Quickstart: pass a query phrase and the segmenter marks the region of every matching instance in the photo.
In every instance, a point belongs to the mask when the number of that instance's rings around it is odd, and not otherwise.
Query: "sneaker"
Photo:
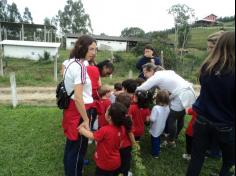
[[[168,145],[168,146],[172,148],[176,148],[176,142],[174,140],[173,142],[169,142]]]
[[[132,172],[129,171],[128,174],[128,176],[133,176]]]
[[[167,147],[168,143],[167,141],[163,141],[161,145],[159,146],[162,148],[163,148]]]
[[[90,146],[93,142],[93,140],[89,139],[88,142],[88,143]]]
[[[191,155],[189,154],[184,154],[183,153],[182,158],[187,160],[188,161],[192,160],[191,159]]]

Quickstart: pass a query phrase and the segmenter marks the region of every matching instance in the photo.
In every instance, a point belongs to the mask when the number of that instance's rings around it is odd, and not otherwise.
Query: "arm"
[[[64,73],[65,67],[62,63],[61,67],[61,71],[60,72],[63,77],[64,75]]]
[[[155,65],[161,65],[161,61],[160,57],[156,57],[155,60]]]
[[[143,69],[142,68],[142,62],[143,58],[139,59],[139,60],[136,65],[136,68],[139,70]]]
[[[157,84],[159,83],[157,78],[157,74],[155,74],[151,77],[145,82],[140,86],[136,89],[139,90],[145,90],[145,91],[149,90],[154,87],[159,85]]]
[[[131,132],[128,133],[130,139],[132,143],[132,146],[135,146],[136,145],[136,141],[133,133]]]
[[[77,84],[79,85],[75,85],[74,92],[74,99],[76,107],[78,110],[84,121],[82,124],[86,129],[89,129],[89,119],[87,115],[83,98],[83,84]]]
[[[90,139],[94,139],[94,137],[93,133],[82,126],[78,128],[80,129],[79,130],[80,134],[81,134],[86,137]]]

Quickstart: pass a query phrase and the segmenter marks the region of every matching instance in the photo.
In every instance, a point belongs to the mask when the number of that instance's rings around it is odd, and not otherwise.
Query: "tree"
[[[174,16],[175,26],[175,47],[177,50],[178,45],[182,47],[183,48],[185,48],[185,46],[189,38],[190,32],[190,26],[189,24],[191,19],[195,17],[194,9],[191,8],[184,4],[176,4],[178,5],[173,5],[168,11],[168,13],[173,15]],[[182,53],[181,54],[182,56]]]
[[[13,2],[12,5],[8,5],[7,9],[7,13],[8,19],[7,21],[12,22],[22,22],[22,18],[20,13],[18,9],[16,4]]]
[[[69,33],[81,33],[85,34],[93,31],[91,25],[91,23],[89,15],[85,13],[81,0],[78,0],[74,2],[71,0],[67,0],[67,3],[64,8],[64,11],[59,10],[58,13],[58,18],[59,24],[64,34]]]
[[[33,24],[33,19],[31,13],[32,12],[30,12],[28,7],[25,7],[25,10],[23,14],[23,22],[25,23],[29,23]]]
[[[0,3],[0,21],[7,21],[7,0],[1,0]]]
[[[144,29],[143,31],[141,28],[135,27],[131,27],[129,28],[124,28],[126,29],[122,30],[121,35],[121,37],[144,37],[145,35]]]

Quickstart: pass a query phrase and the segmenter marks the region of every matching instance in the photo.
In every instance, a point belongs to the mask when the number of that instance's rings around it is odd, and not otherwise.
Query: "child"
[[[128,79],[124,81],[123,80],[122,85],[123,91],[128,94],[131,98],[131,104],[135,103],[134,102],[134,95],[138,85],[137,81],[132,79]]]
[[[96,151],[94,157],[96,164],[96,172],[95,176],[113,176],[118,168],[120,167],[121,163],[120,152],[119,152],[122,141],[124,134],[125,131],[130,131],[132,126],[132,122],[127,118],[126,117],[127,112],[127,108],[123,105],[119,103],[115,103],[110,106],[110,107],[106,113],[106,121],[107,119],[109,125],[105,126],[101,128],[96,132],[93,133],[86,129],[85,127],[81,126],[79,128],[79,132],[83,135],[91,139],[93,139],[97,142]]]
[[[123,93],[122,88],[122,84],[120,83],[116,83],[114,86],[114,90],[111,94],[110,99],[112,103],[115,103],[117,95],[119,95],[122,91]]]
[[[153,108],[151,114],[150,121],[152,122],[150,131],[151,137],[151,153],[154,158],[158,158],[160,153],[160,137],[163,132],[165,128],[166,121],[168,117],[170,111],[169,106],[169,92],[164,90],[160,91],[159,90],[156,96],[156,104]]]
[[[149,108],[147,107],[149,106],[148,101],[148,96],[146,92],[142,91],[137,91],[134,96],[133,103],[130,107],[129,110],[129,114],[131,117],[133,124],[133,131],[132,129],[136,141],[140,141],[141,138],[144,134],[144,130],[145,122],[149,120],[150,112]]]
[[[136,142],[133,134],[132,131],[127,131],[124,136],[123,140],[122,141],[122,145],[120,150],[121,162],[121,166],[119,170],[118,170],[114,176],[118,176],[119,174],[123,174],[123,176],[128,176],[130,168],[131,168],[132,150],[132,146],[136,144]],[[129,108],[131,103],[131,99],[127,93],[120,93],[116,98],[116,103],[120,103],[124,105],[127,109]],[[127,118],[129,118],[128,116]]]
[[[110,98],[111,93],[110,89],[106,86],[102,86],[99,90],[98,92],[100,99],[101,100],[98,100],[97,104],[98,120],[98,128],[100,128],[106,125],[108,125],[108,123],[105,118],[105,114],[107,110],[111,104],[111,102],[109,98]]]
[[[192,116],[191,121],[190,121],[186,130],[186,151],[187,153],[182,155],[183,158],[187,160],[190,160],[191,158],[192,143],[193,139],[193,126],[196,120],[197,114],[192,108],[189,108],[186,113],[187,113],[187,114]]]

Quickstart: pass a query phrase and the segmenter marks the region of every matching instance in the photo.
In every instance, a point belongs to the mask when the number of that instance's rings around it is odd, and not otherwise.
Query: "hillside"
[[[206,48],[206,40],[209,35],[220,30],[221,27],[196,27],[198,28],[193,28],[191,32],[191,37],[187,45],[187,48],[193,48],[200,49],[202,50]],[[224,24],[224,27],[226,31],[234,31],[235,29],[236,28],[232,25],[236,24],[233,22],[228,22]],[[174,32],[173,34],[169,34],[168,39],[169,37],[171,41],[174,42]]]

